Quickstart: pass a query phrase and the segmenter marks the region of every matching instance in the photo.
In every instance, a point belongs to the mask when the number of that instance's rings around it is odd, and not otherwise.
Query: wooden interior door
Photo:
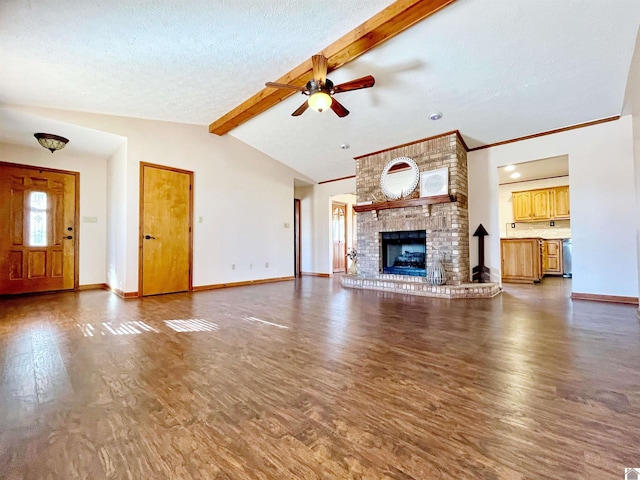
[[[294,274],[296,278],[301,277],[301,203],[300,199],[294,199]]]
[[[140,261],[141,269],[139,290],[143,296],[187,291],[191,291],[192,235],[192,187],[193,172],[145,163],[141,163],[141,190]]]
[[[0,163],[0,294],[12,294],[42,292],[72,289],[76,288],[77,266],[76,198],[78,191],[79,173],[65,172],[42,168]]]
[[[347,220],[346,215],[346,205],[344,204],[332,203],[332,221],[333,243],[333,273],[345,272],[346,266],[346,224]]]

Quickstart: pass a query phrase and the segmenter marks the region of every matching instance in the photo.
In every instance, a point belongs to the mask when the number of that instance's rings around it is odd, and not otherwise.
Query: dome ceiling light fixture
[[[35,133],[34,136],[38,141],[43,148],[49,149],[52,153],[57,150],[64,148],[69,141],[68,139],[57,135],[46,133]]]

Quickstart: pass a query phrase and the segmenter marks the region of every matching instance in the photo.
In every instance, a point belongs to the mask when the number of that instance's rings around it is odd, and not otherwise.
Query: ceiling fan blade
[[[349,115],[350,112],[341,104],[340,104],[334,97],[330,108],[340,117],[345,117],[345,116]]]
[[[292,113],[292,116],[298,116],[305,112],[309,106],[307,101],[305,101],[301,106]]]
[[[322,85],[325,85],[328,66],[328,61],[326,57],[322,55],[312,55],[313,74],[314,80]]]
[[[334,86],[333,93],[339,93],[347,91],[373,87],[376,81],[372,75],[367,76],[350,81]]]
[[[267,82],[266,81],[265,86],[275,88],[286,88],[304,92],[307,90],[303,87],[292,85],[273,82]]]

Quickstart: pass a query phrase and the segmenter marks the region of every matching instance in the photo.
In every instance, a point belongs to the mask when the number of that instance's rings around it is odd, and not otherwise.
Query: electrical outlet
[[[251,262],[249,268],[252,269],[253,267],[252,263]]]
[[[265,264],[265,268],[269,268],[269,264],[267,261]]]
[[[235,270],[236,269],[236,265],[234,264],[232,264],[231,267],[232,270]]]

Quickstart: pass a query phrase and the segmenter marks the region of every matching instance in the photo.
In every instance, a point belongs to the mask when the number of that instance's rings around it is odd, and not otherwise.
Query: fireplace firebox
[[[381,232],[382,260],[382,273],[389,274],[416,276],[426,276],[426,230],[410,231]]]

